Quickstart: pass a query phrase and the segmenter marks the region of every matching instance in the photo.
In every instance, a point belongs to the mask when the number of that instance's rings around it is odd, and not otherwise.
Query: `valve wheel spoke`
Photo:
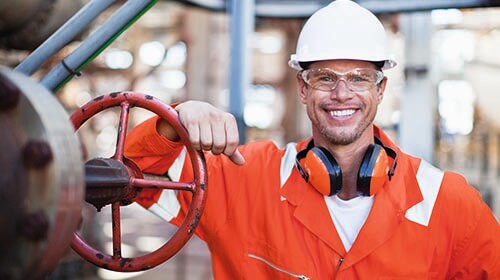
[[[127,101],[125,101],[120,104],[121,109],[118,130],[116,146],[115,154],[112,158],[117,160],[119,161],[123,161],[125,140],[128,126],[129,117],[130,103]]]
[[[154,188],[174,190],[181,191],[188,191],[194,193],[196,186],[195,182],[184,182],[168,181],[159,177],[149,175],[145,175],[144,179],[139,178],[135,178],[131,179],[131,183],[132,183],[134,187],[141,188]]]
[[[121,223],[120,216],[121,218],[120,208],[120,204],[119,202],[115,202],[113,203],[112,204],[112,232],[113,254],[113,258],[118,258],[118,259],[122,257],[121,252]]]

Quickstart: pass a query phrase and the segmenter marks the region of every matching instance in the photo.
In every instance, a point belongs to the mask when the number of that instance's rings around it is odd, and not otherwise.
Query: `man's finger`
[[[229,156],[230,160],[237,165],[241,165],[245,164],[245,160],[243,156],[239,151],[237,148],[236,150],[233,154]]]

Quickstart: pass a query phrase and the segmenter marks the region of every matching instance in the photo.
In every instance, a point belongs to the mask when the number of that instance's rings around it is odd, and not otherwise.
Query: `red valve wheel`
[[[84,123],[99,112],[112,107],[121,107],[117,141],[115,153],[110,159],[97,159],[98,164],[110,164],[112,168],[123,166],[126,174],[125,180],[120,180],[125,184],[120,193],[119,199],[107,201],[99,201],[98,209],[107,204],[111,204],[113,228],[113,255],[108,255],[97,250],[84,241],[78,233],[74,234],[71,246],[82,257],[96,266],[111,270],[125,272],[141,271],[152,268],[164,262],[174,256],[186,243],[192,236],[201,216],[205,203],[207,179],[205,160],[202,152],[197,151],[191,146],[187,132],[178,119],[177,113],[172,107],[149,95],[132,92],[117,92],[97,97],[82,107],[71,115],[71,120],[76,130]],[[184,220],[177,230],[166,243],[153,252],[138,257],[126,258],[121,255],[120,207],[126,205],[133,197],[142,188],[150,188],[171,189],[179,191],[188,191],[192,193],[192,200],[188,211]],[[178,133],[181,141],[185,146],[193,168],[193,182],[178,182],[156,179],[147,179],[130,160],[126,159],[123,153],[130,108],[137,107],[149,110],[169,122]],[[106,184],[106,178],[101,176],[94,184],[112,185],[116,183],[116,178],[111,177],[111,184]],[[86,175],[87,192],[89,189],[89,183]]]

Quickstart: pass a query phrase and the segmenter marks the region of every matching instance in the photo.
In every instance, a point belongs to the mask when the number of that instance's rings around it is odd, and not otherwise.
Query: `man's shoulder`
[[[444,172],[443,181],[441,185],[441,193],[444,195],[450,200],[460,204],[478,202],[481,200],[481,195],[477,188],[470,184],[464,175],[458,173],[454,171],[448,170]]]
[[[446,196],[453,199],[463,199],[470,200],[471,198],[479,195],[478,190],[470,184],[464,175],[452,170],[446,170],[441,168],[422,159],[416,158],[418,157],[406,156],[417,171],[416,175],[419,182],[424,182],[435,181],[435,184],[439,189],[440,196]]]
[[[403,166],[407,166],[405,170],[413,170],[418,185],[421,193],[429,195],[433,194],[435,198],[449,206],[458,207],[465,204],[471,204],[475,205],[481,202],[482,198],[477,188],[470,184],[464,175],[452,170],[446,170],[439,167],[434,164],[430,163],[423,159],[404,153],[400,153],[398,159]]]

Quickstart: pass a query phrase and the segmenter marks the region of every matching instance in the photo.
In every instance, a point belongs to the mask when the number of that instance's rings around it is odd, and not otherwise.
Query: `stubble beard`
[[[372,123],[374,119],[374,115],[368,117],[358,123],[353,127],[332,127],[325,124],[318,123],[319,132],[323,138],[333,145],[348,145],[353,143],[361,137],[365,131],[369,128]]]
[[[334,145],[347,145],[352,143],[360,137],[362,133],[360,129],[356,128],[352,129],[346,128],[334,128],[323,126],[319,130],[320,134],[330,143]]]

